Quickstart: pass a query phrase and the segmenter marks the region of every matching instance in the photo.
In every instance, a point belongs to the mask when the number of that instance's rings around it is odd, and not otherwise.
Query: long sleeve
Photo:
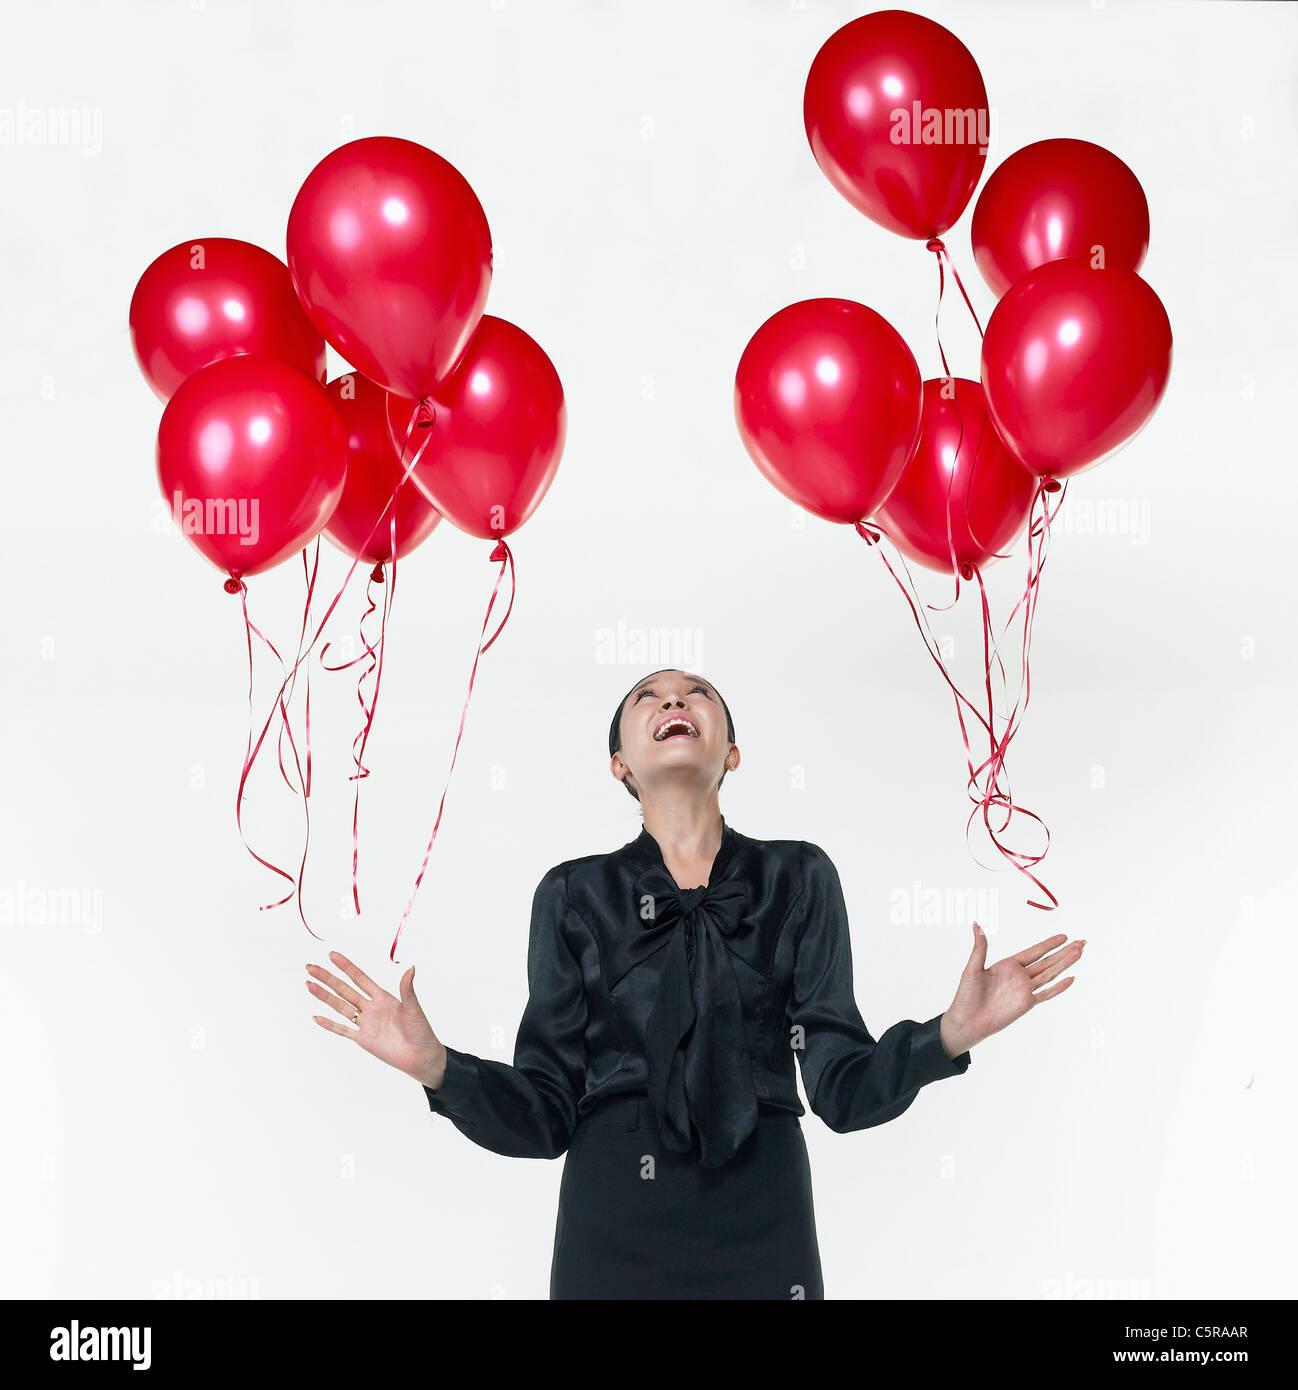
[[[423,1087],[433,1114],[445,1114],[464,1135],[484,1148],[511,1157],[554,1158],[565,1152],[576,1123],[578,1102],[584,1091],[587,1006],[581,969],[562,932],[567,906],[566,870],[562,865],[547,872],[534,894],[528,952],[529,997],[517,1034],[513,1065],[448,1048],[444,1083],[436,1090]]]
[[[940,1040],[941,1013],[922,1024],[908,1019],[896,1023],[876,1040],[867,1030],[854,996],[849,924],[839,877],[830,857],[816,845],[807,844],[804,861],[803,910],[788,1009],[792,1038],[811,1108],[833,1131],[846,1132],[872,1127],[897,1117],[913,1102],[921,1087],[935,1080],[965,1072],[971,1062],[969,1051],[948,1059]]]

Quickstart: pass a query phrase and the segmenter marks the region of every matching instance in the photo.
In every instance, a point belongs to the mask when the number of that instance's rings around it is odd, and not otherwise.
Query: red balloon
[[[993,310],[982,345],[981,378],[993,424],[1012,451],[1037,476],[1061,477],[1077,473],[1114,455],[1148,422],[1165,391],[1171,367],[1172,339],[1169,319],[1157,295],[1135,272],[1122,268],[1092,269],[1086,260],[1068,259],[1047,262],[1016,282]]]
[[[944,27],[924,17],[902,10],[886,10],[858,17],[837,30],[818,51],[808,74],[804,95],[804,124],[815,158],[833,186],[860,211],[884,227],[907,238],[937,238],[959,218],[983,173],[989,138],[988,98],[979,68],[965,45]]]
[[[939,378],[923,382],[923,422],[917,450],[874,521],[905,555],[928,568],[952,574],[951,543],[960,573],[968,579],[974,566],[985,567],[1009,547],[1024,528],[1038,482],[1007,449],[987,417],[983,390],[975,381]]]
[[[275,358],[241,354],[204,367],[181,383],[162,414],[157,443],[158,480],[178,527],[204,556],[235,579],[264,571],[303,547],[326,523],[343,490],[348,448],[344,428],[324,388],[301,370]]]
[[[433,395],[434,424],[415,428],[403,458],[406,465],[428,432],[431,436],[411,478],[436,508],[461,530],[486,540],[512,534],[528,520],[546,493],[557,469],[566,436],[567,413],[561,381],[548,356],[527,333],[505,320],[485,314],[458,367]],[[398,454],[403,449],[417,402],[392,394],[387,403],[388,428]]]
[[[350,142],[326,156],[307,177],[293,204],[288,221],[287,253],[292,282],[311,321],[346,360],[386,389],[417,398],[427,395],[456,365],[481,318],[492,276],[492,247],[486,216],[470,184],[449,162],[423,146],[398,138],[374,137]]]
[[[1054,259],[1079,258],[1104,266],[1139,270],[1148,249],[1150,229],[1147,198],[1136,176],[1124,162],[1104,148],[1086,141],[1060,138],[1037,142],[1015,152],[992,173],[975,206],[971,229],[974,258],[986,282],[998,296],[1029,271]]]
[[[258,246],[240,240],[216,237],[181,243],[158,256],[143,273],[132,296],[129,317],[132,344],[142,372],[159,398],[165,402],[186,377],[215,361],[241,354],[269,355],[293,363],[323,383],[326,374],[325,343],[300,308],[286,265]]]
[[[825,520],[848,524],[868,518],[893,489],[915,447],[921,420],[921,376],[908,346],[886,319],[862,304],[847,299],[821,298],[797,302],[778,311],[757,330],[743,351],[736,373],[734,395],[735,417],[743,443],[764,476],[790,500]]]
[[[397,556],[402,557],[418,546],[440,522],[441,516],[410,479],[401,486],[391,508],[387,507],[404,472],[389,435],[386,410],[387,392],[359,373],[350,373],[329,383],[326,390],[346,430],[348,454],[346,478],[341,497],[323,530],[326,536],[345,553],[368,563],[385,564],[393,560],[391,521],[395,512]]]

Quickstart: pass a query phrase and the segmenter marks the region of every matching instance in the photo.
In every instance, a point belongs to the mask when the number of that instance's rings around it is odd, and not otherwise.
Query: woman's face
[[[727,715],[718,695],[707,681],[691,673],[673,670],[657,672],[637,685],[624,700],[620,721],[621,747],[610,763],[614,777],[629,775],[641,800],[660,785],[696,782],[701,795],[715,789],[724,771],[739,766],[739,749],[729,741]]]

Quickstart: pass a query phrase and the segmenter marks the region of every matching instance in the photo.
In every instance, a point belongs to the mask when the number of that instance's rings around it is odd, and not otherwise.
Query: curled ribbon
[[[362,728],[353,740],[352,751],[356,771],[348,778],[355,783],[352,837],[353,842],[352,895],[356,914],[361,912],[358,894],[359,818],[360,781],[371,774],[364,762],[365,749],[372,726],[380,689],[387,625],[395,592],[397,563],[396,522],[394,513],[390,518],[390,573],[385,584],[384,564],[378,562],[371,573],[366,590],[367,607],[357,626],[363,652],[350,661],[329,667],[325,659],[331,643],[326,643],[320,653],[321,665],[331,672],[345,670],[364,662],[368,664],[357,676],[357,699],[363,715]],[[376,584],[385,586],[377,645],[370,642],[365,633],[365,623],[377,609],[373,591]],[[372,693],[367,705],[364,688],[371,675],[375,678]]]
[[[275,902],[262,905],[260,911],[281,906],[297,896],[299,914],[307,930],[311,931],[303,912],[300,893],[306,857],[306,844],[309,840],[309,761],[305,778],[289,724],[284,692],[290,682],[286,676],[254,746],[253,733],[255,722],[253,698],[253,656],[252,639],[255,634],[284,669],[284,662],[275,646],[250,619],[247,606],[247,585],[242,581],[231,578],[225,585],[227,591],[239,595],[245,624],[248,657],[250,718],[248,742],[236,796],[236,823],[241,839],[253,858],[290,884],[289,893]],[[252,848],[242,824],[242,811],[246,785],[253,765],[266,738],[277,709],[281,716],[282,728],[286,730],[303,793],[307,827],[301,866],[297,878],[270,862]],[[309,691],[308,687],[307,729],[309,738]]]
[[[930,656],[953,692],[968,769],[967,792],[974,805],[966,824],[966,843],[975,817],[981,813],[984,827],[996,850],[1050,900],[1050,905],[1029,899],[1029,906],[1051,911],[1059,901],[1029,869],[1043,859],[1049,844],[1049,831],[1041,817],[1014,802],[1008,783],[1006,756],[1030,697],[1030,644],[1052,511],[1045,505],[1041,519],[1035,516],[1038,503],[1060,486],[1053,479],[1043,479],[1034,494],[1028,528],[1028,576],[1025,590],[1001,633],[1003,638],[1021,607],[1024,616],[1019,693],[1012,710],[1003,717],[1005,728],[999,735],[992,683],[993,659],[999,668],[1003,685],[1009,683],[993,630],[990,608],[980,567],[971,563],[960,564],[955,550],[951,513],[953,474],[947,490],[947,531],[949,559],[955,580],[955,594],[949,607],[958,601],[961,579],[975,579],[979,587],[983,632],[986,717],[953,681],[928,624],[908,566],[898,554],[910,586],[904,584],[880,546],[879,555],[906,599]],[[983,328],[942,240],[933,237],[925,246],[938,257],[939,287],[935,324],[938,348],[947,381],[955,385],[941,340],[940,315],[948,267],[981,336]],[[1002,839],[1016,814],[1038,822],[1046,833],[1046,847],[1034,855],[1012,848]],[[989,755],[975,767],[965,715],[966,709],[986,733]],[[869,545],[877,545],[886,530],[876,523],[857,523],[856,530]],[[966,480],[966,498],[987,425],[985,416]],[[998,827],[992,826],[991,811],[994,806],[1005,817]],[[964,444],[964,421],[961,413],[956,455]]]
[[[1003,838],[1015,813],[1042,824],[1049,844],[1049,832],[1039,816],[1014,802],[1008,786],[1005,762],[1009,745],[1020,726],[1030,690],[1029,651],[1044,556],[1043,543],[1048,536],[1050,513],[1046,513],[1044,522],[1029,526],[1029,574],[1025,595],[1013,611],[1025,610],[1020,697],[1006,720],[1005,732],[998,734],[991,680],[992,652],[1000,662],[992,631],[990,612],[979,566],[970,566],[980,588],[984,637],[984,662],[987,711],[985,716],[953,681],[924,615],[917,593],[913,598],[914,581],[903,558],[898,556],[911,587],[907,588],[879,545],[880,531],[858,521],[855,529],[870,546],[878,546],[881,559],[904,596],[930,657],[953,693],[968,771],[967,792],[974,805],[966,824],[966,840],[975,817],[981,813],[985,829],[999,854],[1050,900],[1050,905],[1029,899],[1029,906],[1052,911],[1059,901],[1029,869],[1044,859],[1045,849],[1034,855],[1009,847]],[[975,767],[965,710],[987,735],[989,755]],[[995,828],[990,821],[993,805],[1005,814],[1003,823]],[[1034,504],[1047,491],[1043,482],[1034,497]]]
[[[955,382],[946,357],[941,336],[941,311],[945,288],[945,268],[948,268],[981,337],[984,330],[944,243],[940,238],[931,238],[924,248],[936,255],[939,274],[939,287],[934,319],[935,335],[944,375],[959,409],[958,397],[955,393]],[[956,555],[951,518],[951,489],[954,483],[954,468],[948,476],[947,501],[947,533],[949,557],[955,581],[955,591],[949,608],[959,601],[961,578],[968,580],[972,577],[972,566],[959,563]],[[966,518],[971,515],[967,503],[977,459],[981,451],[988,422],[985,411],[970,466],[966,473],[965,484]],[[960,412],[960,428],[956,450],[957,458],[964,443],[964,414]],[[946,611],[930,605],[935,611]],[[995,558],[1006,558],[999,553]]]
[[[430,432],[414,452],[385,507],[361,545],[341,585],[316,628],[310,642],[304,645],[315,581],[314,571],[308,576],[305,612],[297,657],[291,670],[286,672],[261,731],[254,743],[252,635],[258,636],[285,671],[285,663],[276,648],[250,621],[247,608],[247,587],[243,580],[232,575],[223,583],[226,592],[241,598],[248,647],[250,724],[248,744],[236,796],[236,822],[242,841],[253,858],[292,885],[290,892],[276,902],[263,905],[262,910],[281,906],[296,895],[299,913],[304,926],[311,931],[302,906],[301,890],[309,841],[310,749],[310,706],[309,667],[306,679],[305,770],[293,736],[287,707],[299,668],[307,661],[359,565],[360,555],[394,508],[395,500],[417,465],[432,436]],[[281,720],[280,740],[287,736],[298,776],[297,788],[289,779],[281,751],[280,770],[286,784],[303,795],[305,826],[303,853],[296,878],[259,855],[249,843],[242,825],[242,809],[247,781],[277,712]],[[402,461],[416,428],[426,429],[434,423],[435,411],[428,397],[416,402],[403,442]],[[307,564],[305,548],[303,552],[304,570]]]
[[[468,706],[473,690],[480,656],[492,645],[503,629],[512,611],[516,586],[513,555],[502,535],[491,553],[490,560],[501,564],[488,602],[481,632],[485,634],[490,617],[507,565],[510,573],[510,600],[504,616],[490,639],[478,646],[471,670],[451,759],[442,791],[432,832],[409,899],[403,912],[390,948],[390,960],[396,963],[395,953],[400,936],[422,883],[440,826],[451,777],[462,738]]]

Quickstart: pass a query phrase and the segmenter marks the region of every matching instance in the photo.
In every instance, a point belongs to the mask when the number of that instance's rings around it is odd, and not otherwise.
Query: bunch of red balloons
[[[501,540],[528,520],[554,479],[567,427],[561,380],[544,351],[522,328],[483,312],[492,276],[492,246],[486,215],[469,182],[445,158],[409,140],[378,137],[356,140],[333,151],[310,172],[292,204],[287,227],[287,264],[254,244],[227,238],[199,239],[170,248],[145,269],[130,303],[130,327],[136,358],[164,408],[157,441],[158,484],[183,534],[241,590],[244,578],[279,564],[322,531],[352,558],[382,564],[416,547],[444,517],[471,535]],[[326,341],[354,368],[325,386]]]
[[[1156,294],[1137,274],[1149,245],[1149,206],[1136,176],[1114,153],[1079,139],[1048,139],[1013,153],[989,178],[973,210],[972,239],[976,264],[999,300],[982,341],[980,381],[945,376],[925,382],[905,341],[881,315],[854,301],[826,297],[794,303],[771,316],[748,342],[735,372],[734,407],[741,439],[760,470],[786,497],[820,517],[853,526],[871,520],[909,557],[933,569],[967,576],[1003,553],[1023,531],[1038,490],[1107,459],[1135,437],[1164,396],[1173,346],[1168,318]],[[908,11],[888,10],[854,19],[829,37],[812,62],[804,93],[804,124],[814,156],[833,186],[871,220],[946,257],[941,237],[962,215],[982,176],[990,132],[987,94],[979,68],[965,45],[941,25]]]
[[[938,338],[945,375],[924,382],[907,343],[880,314],[850,299],[818,298],[786,306],[760,326],[740,355],[733,403],[741,439],[760,470],[784,495],[817,516],[854,527],[871,545],[886,534],[903,556],[957,579],[976,579],[981,595],[985,707],[960,691],[929,632],[925,644],[955,697],[968,768],[967,792],[986,829],[999,853],[1056,905],[1058,900],[1030,871],[1046,854],[1009,846],[1002,838],[1017,813],[1044,830],[1042,819],[1014,802],[1005,779],[1006,754],[1030,695],[1029,650],[1051,513],[1046,495],[1121,449],[1145,426],[1166,390],[1173,348],[1169,320],[1157,296],[1138,274],[1149,244],[1147,197],[1132,171],[1110,151],[1080,139],[1047,139],[1017,151],[990,176],[973,210],[972,239],[975,261],[998,300],[982,339],[980,381],[953,376]],[[982,177],[990,134],[987,92],[977,64],[964,44],[940,24],[906,11],[888,10],[857,17],[830,36],[811,64],[804,91],[804,125],[814,156],[832,185],[858,210],[893,233],[920,240],[939,258],[939,310],[948,267],[977,324],[978,320],[941,237],[961,217]],[[1021,685],[1012,710],[1001,714],[993,697],[993,668],[1005,678],[982,572],[1027,530],[1028,583],[1005,628],[1022,613]],[[924,636],[921,606],[883,556]],[[971,731],[987,743],[980,762],[971,745]]]
[[[303,801],[305,830],[301,867],[292,875],[247,846],[253,857],[290,884],[302,915],[311,772],[308,662],[305,758],[300,756],[288,713],[297,677],[359,563],[374,564],[360,634],[364,654],[329,670],[358,666],[357,695],[365,722],[354,743],[353,896],[357,912],[357,823],[364,752],[377,701],[392,585],[387,583],[377,644],[364,632],[385,567],[420,544],[444,518],[471,535],[497,541],[490,557],[502,563],[484,618],[483,635],[511,552],[504,540],[533,514],[554,478],[566,435],[566,405],[558,374],[542,348],[515,324],[483,313],[492,274],[492,240],[483,208],[465,177],[440,155],[409,140],[381,137],[356,140],[331,152],[310,172],[292,204],[287,226],[287,264],[255,245],[225,237],[196,240],[170,248],[145,269],[131,300],[130,325],[135,357],[164,406],[157,442],[158,483],[182,533],[227,576],[225,589],[242,597],[248,644],[250,709],[254,633],[278,660],[280,652],[248,618],[246,580],[302,550],[308,588],[297,660],[286,673],[258,738],[252,723],[236,802],[241,835],[243,794],[252,766],[278,712],[280,772]],[[316,575],[303,547],[322,532],[352,559],[351,570],[309,643],[307,635]],[[332,345],[352,368],[326,385],[325,343]],[[299,776],[295,786],[284,763],[286,738]]]

